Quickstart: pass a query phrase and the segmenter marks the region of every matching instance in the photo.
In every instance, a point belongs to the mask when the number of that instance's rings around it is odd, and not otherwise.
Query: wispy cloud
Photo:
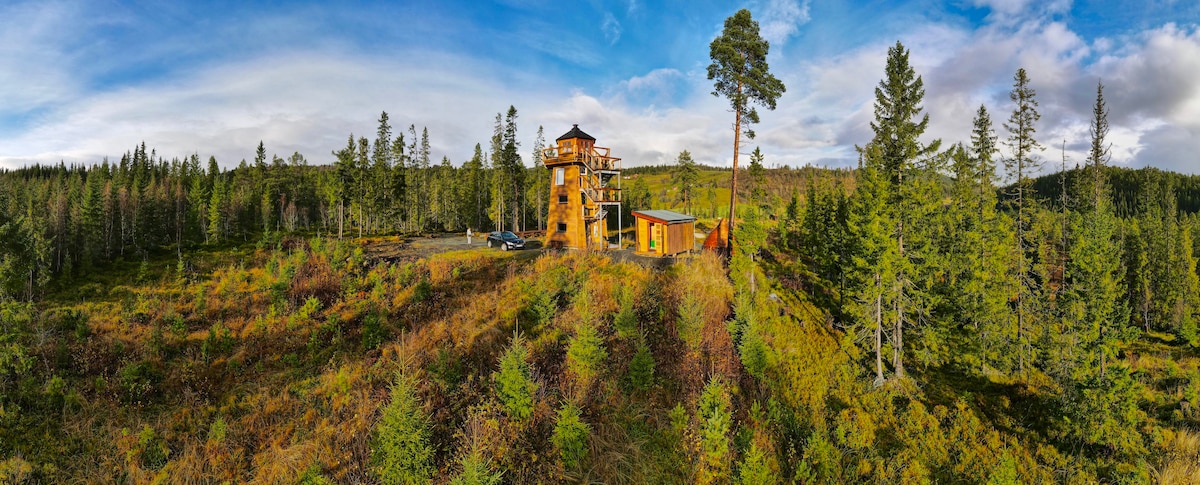
[[[530,93],[514,90],[483,75],[495,66],[446,54],[438,56],[436,63],[417,66],[391,59],[347,56],[343,54],[305,52],[214,67],[166,82],[94,95],[67,108],[56,109],[29,131],[0,139],[0,144],[15,155],[0,157],[0,164],[11,167],[28,162],[65,160],[93,163],[105,156],[115,156],[142,140],[165,156],[214,155],[227,166],[249,156],[260,139],[275,153],[287,154],[298,150],[315,162],[327,161],[330,150],[342,146],[348,133],[371,136],[380,110],[388,110],[395,125],[429,125],[435,152],[453,156],[457,162],[467,157],[473,144],[490,136],[490,113],[504,111],[510,102],[522,107],[537,109],[536,88],[541,82],[531,76],[518,83],[532,89]]]
[[[809,10],[809,0],[766,0],[764,5],[756,9],[762,11],[760,23],[761,29],[761,35],[773,45],[780,45],[797,32],[800,26],[810,21]]]
[[[60,26],[76,24],[72,9],[62,4],[50,3],[39,5],[19,3],[0,7],[0,105],[3,113],[19,114],[53,103],[60,103],[74,96],[80,89],[78,79],[71,75],[70,68],[74,62],[67,50],[67,38],[61,35]]]
[[[605,12],[600,28],[610,45],[615,44],[620,40],[621,34],[621,25],[611,12]]]

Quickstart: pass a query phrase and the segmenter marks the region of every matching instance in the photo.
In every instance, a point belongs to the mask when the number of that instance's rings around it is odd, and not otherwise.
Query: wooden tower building
[[[551,180],[546,243],[549,247],[606,249],[620,247],[620,230],[621,197],[620,180],[621,166],[620,159],[609,155],[610,149],[595,146],[595,138],[585,133],[575,124],[572,129],[556,139],[556,146],[544,149],[542,162],[549,169]],[[608,219],[616,216],[616,242],[609,241]]]

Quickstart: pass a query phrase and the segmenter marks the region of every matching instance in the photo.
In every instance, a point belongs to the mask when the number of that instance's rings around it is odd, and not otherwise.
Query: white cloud
[[[974,0],[974,6],[988,8],[991,12],[988,18],[992,23],[1012,26],[1025,21],[1041,19],[1057,14],[1069,12],[1072,4],[1072,0]]]
[[[760,23],[761,35],[773,45],[782,45],[787,39],[798,31],[799,27],[810,20],[809,9],[809,0],[765,0],[765,4],[756,9],[762,11]]]
[[[5,111],[19,113],[38,108],[48,103],[58,103],[70,98],[79,90],[79,84],[67,67],[71,60],[65,49],[61,27],[74,23],[72,9],[61,4],[48,2],[44,4],[14,4],[0,7],[0,106]]]
[[[603,20],[600,27],[607,41],[611,44],[616,44],[619,40],[622,32],[620,23],[616,19],[611,12],[605,12]]]
[[[661,106],[673,104],[673,100],[678,96],[687,94],[686,90],[690,87],[688,77],[683,73],[673,68],[659,68],[641,76],[635,76],[619,82],[613,87],[605,90],[605,96],[617,99],[625,103],[649,106]]]
[[[227,167],[252,156],[259,139],[264,141],[269,151],[284,156],[298,150],[315,163],[329,162],[330,151],[343,146],[348,132],[373,138],[379,111],[388,110],[396,134],[410,123],[429,126],[434,153],[450,155],[457,163],[468,157],[475,142],[486,142],[491,132],[491,113],[504,111],[510,102],[524,112],[544,104],[536,94],[545,83],[530,75],[515,81],[530,91],[514,91],[482,74],[496,67],[444,54],[417,66],[410,61],[421,56],[397,56],[407,62],[315,53],[298,53],[216,67],[202,72],[187,73],[176,81],[97,94],[41,117],[29,131],[0,138],[7,151],[0,164],[11,168],[29,162],[97,162],[104,156],[114,157],[143,140],[165,157],[182,156],[198,151],[202,156],[214,155]]]

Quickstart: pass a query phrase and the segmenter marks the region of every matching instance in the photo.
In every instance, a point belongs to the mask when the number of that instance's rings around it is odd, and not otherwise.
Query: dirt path
[[[469,245],[464,234],[439,234],[417,237],[405,237],[395,236],[376,238],[367,238],[362,241],[365,254],[370,260],[381,260],[394,263],[414,261],[440,253],[452,251],[471,250],[502,251],[498,248],[486,248],[486,232],[480,237],[474,237]],[[688,255],[668,258],[650,257],[638,255],[631,249],[605,251],[613,260],[630,262],[657,269],[663,269],[678,261],[693,257]],[[541,242],[536,240],[527,240],[527,249],[512,251],[518,261],[531,261],[544,252],[553,250],[543,248]]]
[[[487,250],[486,233],[480,237],[473,237],[469,245],[464,234],[438,234],[416,237],[406,237],[394,236],[364,239],[362,243],[366,256],[372,260],[384,260],[390,262],[406,262],[428,257],[443,252],[467,250]],[[526,250],[513,251],[520,260],[532,259],[543,252],[539,241],[530,241]],[[498,248],[493,248],[494,251],[502,251]]]

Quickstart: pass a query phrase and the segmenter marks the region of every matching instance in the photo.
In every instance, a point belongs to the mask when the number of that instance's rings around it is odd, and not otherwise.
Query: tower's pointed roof
[[[574,124],[572,129],[563,135],[557,138],[556,141],[561,141],[563,140],[576,138],[589,140],[593,141],[597,140],[595,138],[587,134],[578,128],[578,124]]]

